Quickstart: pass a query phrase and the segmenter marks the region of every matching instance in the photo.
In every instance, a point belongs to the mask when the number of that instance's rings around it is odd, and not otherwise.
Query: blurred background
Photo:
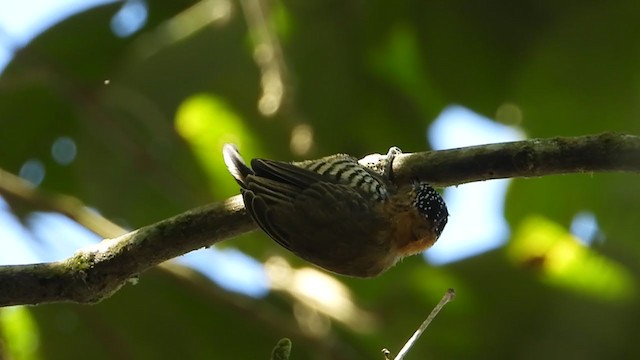
[[[239,193],[221,158],[222,143],[234,142],[246,157],[302,160],[343,152],[359,157],[395,146],[409,152],[542,137],[583,135],[609,131],[640,133],[640,4],[631,0],[566,2],[546,1],[400,1],[128,0],[36,0],[0,3],[0,259],[2,265],[62,260],[82,247],[174,215]],[[637,175],[598,173],[483,182],[442,189],[452,217],[439,242],[423,256],[411,257],[376,279],[352,279],[327,273],[291,256],[260,231],[182,256],[142,274],[137,285],[129,285],[97,305],[54,304],[0,309],[0,359],[82,359],[267,358],[279,338],[291,337],[294,359],[382,359],[382,347],[397,352],[449,287],[455,288],[459,297],[442,312],[406,359],[564,359],[639,358],[640,200]]]

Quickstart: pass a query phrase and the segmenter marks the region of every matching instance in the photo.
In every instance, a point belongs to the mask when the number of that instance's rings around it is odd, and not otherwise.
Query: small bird
[[[401,151],[394,146],[379,163],[361,163],[351,155],[339,154],[319,159],[293,163],[262,159],[253,159],[249,168],[234,145],[226,144],[223,149],[224,160],[231,174],[240,186],[246,209],[258,226],[279,244],[296,255],[322,268],[335,273],[357,277],[374,277],[384,272],[404,257],[422,252],[434,244],[444,229],[449,215],[444,201],[434,188],[423,182],[416,182],[398,187],[391,182],[392,160]]]

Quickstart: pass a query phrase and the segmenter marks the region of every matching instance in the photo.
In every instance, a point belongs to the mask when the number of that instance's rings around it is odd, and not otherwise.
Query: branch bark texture
[[[58,262],[22,265],[14,265],[0,266],[0,306],[67,301],[82,303],[95,303],[111,295],[129,280],[148,268],[180,255],[253,230],[255,226],[246,213],[240,196],[235,196],[223,202],[216,203],[192,210],[112,239],[106,239],[95,245],[81,249],[71,258]]]
[[[150,267],[183,254],[250,231],[257,228],[246,213],[240,195],[224,201],[192,210],[112,239],[106,239],[92,247],[81,249],[71,258],[59,262],[36,264],[0,266],[0,306],[67,301],[82,303],[95,303],[111,295],[129,280]],[[533,177],[556,174],[606,172],[640,172],[640,136],[607,133],[602,135],[565,138],[539,139],[399,155],[393,162],[394,181],[401,183],[419,179],[441,186],[446,186],[484,180],[515,177]]]
[[[432,151],[400,155],[394,160],[393,169],[396,181],[400,183],[420,179],[441,187],[491,179],[525,177],[535,177],[560,174],[604,172],[640,172],[640,137],[632,135],[605,133],[598,135],[575,137],[561,137],[546,139],[537,139],[484,145],[437,151]]]

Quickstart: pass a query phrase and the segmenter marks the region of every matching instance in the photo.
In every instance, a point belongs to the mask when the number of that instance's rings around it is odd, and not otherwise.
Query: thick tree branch
[[[71,258],[58,262],[38,264],[0,266],[0,306],[23,304],[35,304],[47,302],[68,301],[83,303],[91,303],[99,301],[115,292],[131,278],[143,271],[162,262],[186,253],[252,230],[255,226],[245,212],[241,197],[235,196],[223,202],[213,204],[192,210],[112,239],[106,239],[96,245],[81,249]]]
[[[112,239],[107,239],[92,247],[79,250],[74,256],[64,261],[44,264],[9,266],[0,266],[0,306],[66,301],[93,303],[111,295],[130,279],[150,267],[177,256],[253,230],[255,226],[246,214],[240,197],[236,196],[225,201],[195,209]],[[539,139],[456,149],[400,155],[394,162],[393,167],[396,182],[406,182],[415,179],[422,179],[441,186],[491,179],[513,177],[531,177],[563,173],[616,171],[627,172],[640,172],[640,137],[630,135],[602,134],[602,135],[567,138]]]
[[[640,137],[632,135],[605,133],[604,134],[578,137],[561,137],[492,144],[444,150],[399,155],[394,161],[393,170],[397,182],[406,182],[416,179],[424,180],[438,186],[447,186],[492,179],[520,177],[534,177],[558,174],[597,172],[640,172]]]

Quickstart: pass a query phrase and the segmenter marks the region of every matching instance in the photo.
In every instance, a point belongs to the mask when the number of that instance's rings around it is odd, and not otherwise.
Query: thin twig
[[[422,334],[444,306],[455,298],[455,293],[454,289],[448,289],[447,291],[440,301],[434,308],[429,315],[402,348],[394,359],[395,360],[402,360],[407,353],[410,349],[417,341]]]

